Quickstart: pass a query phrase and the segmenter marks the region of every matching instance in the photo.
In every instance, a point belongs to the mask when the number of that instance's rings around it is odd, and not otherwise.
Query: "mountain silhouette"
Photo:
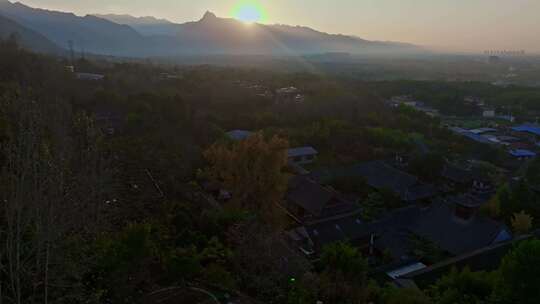
[[[29,49],[39,52],[44,53],[60,54],[62,51],[62,49],[50,41],[42,35],[36,32],[26,28],[11,20],[0,15],[0,39],[8,39],[11,35],[15,35],[19,44],[23,47]]]
[[[197,21],[178,24],[165,20],[152,17],[135,17],[127,15],[89,15],[82,17],[69,13],[33,8],[17,2],[13,3],[5,0],[0,0],[0,14],[31,30],[39,33],[57,45],[67,48],[68,41],[73,41],[76,49],[96,54],[139,57],[154,56],[213,55],[302,55],[341,52],[356,54],[378,54],[415,52],[421,49],[410,44],[370,41],[352,36],[327,34],[307,27],[282,25],[247,24],[232,18],[221,18],[210,12],[206,12],[202,18]]]
[[[163,19],[159,19],[151,16],[139,17],[135,17],[130,15],[124,14],[94,14],[97,18],[105,19],[115,23],[123,25],[127,25],[131,27],[141,34],[146,36],[159,35],[174,35],[178,30],[179,25],[167,20]]]
[[[67,49],[68,41],[73,41],[78,50],[99,54],[118,55],[124,55],[132,53],[132,49],[139,49],[146,44],[143,36],[130,27],[92,16],[79,17],[74,14],[33,8],[17,2],[13,3],[4,0],[0,2],[0,14],[30,29],[43,35],[59,46]]]

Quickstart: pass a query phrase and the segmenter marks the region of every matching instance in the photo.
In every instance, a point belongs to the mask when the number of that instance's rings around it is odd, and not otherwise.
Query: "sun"
[[[241,1],[234,6],[232,13],[233,17],[239,20],[249,24],[251,23],[260,22],[264,21],[265,17],[264,10],[262,6],[258,2],[254,1]]]

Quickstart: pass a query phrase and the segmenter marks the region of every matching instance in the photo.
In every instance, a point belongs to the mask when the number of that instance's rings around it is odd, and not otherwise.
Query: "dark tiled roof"
[[[291,179],[289,186],[289,190],[287,194],[287,200],[301,207],[305,210],[314,215],[320,215],[325,207],[334,197],[335,193],[323,187],[317,183],[307,178],[299,177],[295,177]]]
[[[467,194],[463,194],[454,196],[447,198],[447,201],[454,204],[459,205],[466,207],[473,208],[478,208],[482,206],[483,204],[487,203],[490,198],[490,194],[484,195],[486,194],[480,195],[481,194],[465,193]]]
[[[313,219],[331,217],[342,214],[353,212],[359,210],[359,206],[343,197],[337,192],[321,185],[308,177],[302,176],[296,176],[291,179],[289,183],[289,189],[287,195],[288,202],[297,205],[308,212],[316,218]]]
[[[410,228],[413,233],[429,240],[435,243],[442,249],[454,255],[458,255],[491,245],[502,230],[508,229],[502,224],[486,217],[478,216],[467,222],[457,219],[454,215],[454,211],[451,205],[444,203],[436,203],[421,215]]]
[[[364,177],[369,185],[377,189],[387,189],[393,192],[401,195],[405,193],[407,190],[418,182],[417,178],[411,175],[396,169],[388,165],[381,161],[374,161],[354,166],[351,170],[359,175]]]
[[[515,240],[496,244],[481,248],[436,264],[424,269],[405,275],[404,278],[413,280],[421,287],[427,287],[436,282],[439,278],[448,273],[454,268],[461,269],[467,267],[473,271],[492,271],[498,268],[502,259],[513,247],[516,243],[536,237],[533,235],[521,237]]]
[[[435,186],[428,184],[418,184],[416,185],[411,187],[402,195],[402,199],[406,201],[416,201],[430,198],[434,197],[437,193],[437,189]]]
[[[321,248],[328,244],[341,241],[349,241],[353,243],[360,239],[369,238],[371,231],[370,225],[362,221],[359,214],[328,221],[327,221],[305,226],[308,234],[317,248]]]
[[[372,230],[377,236],[375,243],[375,247],[382,251],[388,251],[394,259],[403,261],[411,259],[408,255],[411,249],[411,245],[410,238],[412,233],[409,227],[415,223],[421,213],[421,209],[415,206],[395,210],[389,213],[378,221],[372,224]]]
[[[383,233],[379,234],[374,244],[377,249],[384,252],[388,252],[394,260],[399,261],[407,261],[411,259],[410,253],[412,249],[411,237],[412,235],[410,231],[406,230],[402,230],[394,229],[395,230],[390,230]]]
[[[395,258],[402,258],[409,250],[409,236],[408,227],[412,225],[420,212],[420,209],[416,207],[408,207],[393,211],[377,221],[368,223],[363,221],[359,215],[355,215],[318,223],[306,226],[307,232],[317,248],[321,248],[327,244],[340,241],[349,241],[353,243],[362,239],[369,239],[372,234],[376,236],[375,246],[382,250],[388,249]]]
[[[447,179],[457,183],[467,183],[472,182],[472,175],[470,171],[459,168],[454,166],[448,165],[446,165],[442,172],[442,176]]]
[[[339,241],[349,241],[353,243],[362,239],[368,239],[373,233],[376,237],[375,247],[381,250],[388,250],[395,259],[408,260],[408,254],[411,250],[410,236],[414,234],[432,242],[444,250],[454,255],[458,255],[491,245],[502,231],[508,231],[507,227],[500,223],[485,217],[478,216],[467,222],[461,221],[455,217],[453,208],[447,204],[440,202],[425,210],[415,206],[399,209],[389,213],[378,221],[367,223],[363,222],[358,215],[351,216],[306,226],[306,231],[318,249],[327,244]]]
[[[363,177],[370,186],[379,190],[389,190],[405,201],[414,201],[429,198],[435,196],[437,191],[435,187],[431,185],[420,183],[416,177],[405,172],[398,170],[387,164],[381,161],[374,161],[361,164],[349,168],[350,174]]]
[[[473,166],[471,169],[471,174],[473,181],[483,182],[483,183],[487,184],[491,183],[491,179],[488,172],[482,168],[476,167]]]

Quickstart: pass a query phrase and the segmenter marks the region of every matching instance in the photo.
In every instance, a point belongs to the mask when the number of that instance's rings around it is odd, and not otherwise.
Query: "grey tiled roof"
[[[323,218],[330,217],[359,210],[359,206],[353,202],[345,199],[341,194],[331,189],[327,188],[308,178],[303,176],[296,176],[291,179],[289,183],[289,188],[286,197],[289,203],[295,204],[308,212],[316,218]]]
[[[381,161],[375,161],[358,165],[351,169],[364,177],[369,185],[377,189],[387,189],[399,194],[404,194],[407,190],[419,181],[416,177],[396,169],[388,165]]]
[[[362,221],[359,215],[354,215],[333,220],[314,224],[306,226],[308,234],[314,243],[316,247],[320,249],[328,244],[340,241],[348,241],[353,242],[370,236],[371,232],[370,225]]]
[[[452,206],[444,203],[436,203],[419,217],[410,228],[412,232],[433,242],[442,249],[454,255],[458,255],[491,245],[501,231],[507,229],[505,225],[488,218],[487,217],[477,216],[468,222],[462,221],[453,216],[454,211]]]
[[[470,171],[459,168],[455,166],[449,165],[447,165],[443,170],[441,174],[442,174],[443,177],[448,179],[454,182],[461,183],[467,183],[472,182],[472,174]]]
[[[410,251],[411,247],[410,238],[413,234],[426,239],[432,242],[442,249],[454,255],[458,255],[491,245],[496,239],[501,231],[508,231],[507,227],[503,224],[485,217],[479,216],[468,222],[461,221],[455,217],[452,206],[440,201],[425,210],[415,206],[400,209],[390,212],[385,216],[377,221],[368,223],[362,221],[358,215],[351,216],[306,226],[307,233],[319,249],[327,244],[339,241],[349,241],[353,243],[362,239],[368,239],[373,233],[376,237],[375,246],[382,250],[389,250],[393,257],[397,259],[404,259]]]
[[[390,191],[405,201],[412,201],[424,199],[432,197],[436,195],[436,188],[431,185],[419,182],[418,178],[405,172],[399,170],[382,161],[373,161],[342,168],[324,169],[318,170],[311,173],[312,178],[321,182],[327,182],[335,178],[344,177],[362,177],[370,187],[380,190],[388,190]]]
[[[416,177],[407,173],[394,168],[381,161],[375,161],[361,164],[356,166],[352,169],[365,178],[367,182],[371,187],[381,190],[389,190],[405,201],[414,201],[433,197],[436,193],[436,188],[431,185],[420,183]]]
[[[305,210],[314,215],[320,215],[325,206],[333,199],[334,195],[335,194],[313,181],[306,178],[296,177],[291,181],[287,195],[287,200],[301,207]]]

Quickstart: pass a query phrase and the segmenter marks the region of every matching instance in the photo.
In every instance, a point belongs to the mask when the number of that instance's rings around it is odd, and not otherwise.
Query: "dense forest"
[[[383,100],[395,94],[414,94],[455,112],[455,94],[485,94],[499,107],[519,101],[520,107],[537,110],[538,90],[514,88],[496,90],[480,83],[442,84],[423,82],[365,82],[305,73],[278,73],[255,69],[206,66],[178,67],[148,63],[131,63],[94,59],[69,60],[30,53],[20,48],[15,38],[0,42],[0,178],[2,182],[0,222],[0,303],[212,303],[345,303],[539,303],[540,241],[528,239],[512,248],[496,271],[476,272],[468,269],[454,270],[426,289],[397,288],[373,276],[372,265],[359,249],[344,241],[326,246],[317,261],[310,261],[283,242],[283,233],[291,223],[277,203],[284,196],[291,173],[287,167],[286,148],[307,145],[316,146],[321,155],[318,165],[333,166],[385,158],[404,153],[413,155],[411,171],[425,180],[433,179],[446,159],[458,161],[469,155],[483,155],[486,161],[505,159],[498,149],[468,143],[441,126],[441,121],[406,107],[388,108]],[[540,218],[539,196],[532,185],[540,181],[540,164],[535,162],[525,169],[526,181],[514,186],[503,182],[488,211],[512,226],[513,216],[523,210],[535,218]],[[295,85],[306,97],[302,103],[277,103],[259,90],[263,87],[270,91]],[[364,208],[373,216],[382,209],[392,209],[390,199],[370,193]],[[213,199],[208,190],[217,183],[235,195],[225,203]],[[232,142],[224,132],[235,129],[253,130],[256,134],[243,142]],[[78,72],[105,74],[103,81],[78,80],[71,66]],[[350,181],[336,180],[333,186],[342,191],[359,191]],[[524,227],[523,234],[536,227],[536,223]],[[425,145],[431,147],[427,155],[419,150]]]

